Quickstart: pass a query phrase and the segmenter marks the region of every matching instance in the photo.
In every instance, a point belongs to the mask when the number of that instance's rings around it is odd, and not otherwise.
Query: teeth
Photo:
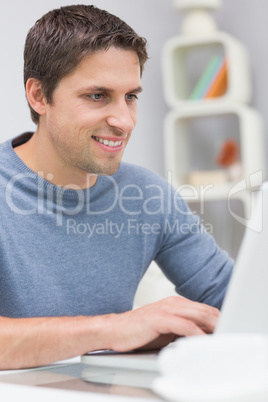
[[[100,138],[94,136],[93,138],[99,142],[107,146],[112,147],[116,147],[121,145],[123,141],[115,141],[117,142],[112,141],[104,140]]]

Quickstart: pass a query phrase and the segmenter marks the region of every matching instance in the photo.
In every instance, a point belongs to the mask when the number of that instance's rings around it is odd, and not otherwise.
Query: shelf
[[[262,121],[259,113],[253,109],[246,106],[235,103],[219,103],[215,102],[208,105],[198,105],[196,108],[176,110],[169,112],[165,119],[164,130],[165,167],[166,175],[171,175],[173,184],[176,188],[185,185],[192,185],[189,179],[191,172],[197,171],[201,173],[205,171],[210,171],[214,174],[220,167],[216,165],[215,161],[219,147],[226,138],[233,138],[238,142],[240,150],[240,161],[242,169],[242,173],[241,177],[237,177],[237,181],[245,177],[248,180],[252,174],[261,171],[264,177],[265,172],[264,145]],[[217,199],[226,198],[230,187],[234,185],[234,181],[222,180],[213,180],[213,174],[209,183],[204,181],[203,186],[210,184],[214,187],[207,194],[210,199]]]
[[[231,36],[223,32],[217,31],[213,35],[200,37],[192,36],[179,36],[169,39],[166,43],[163,50],[163,70],[164,92],[165,99],[170,108],[190,107],[198,104],[215,102],[220,101],[235,101],[244,103],[248,103],[251,97],[250,72],[248,57],[246,50],[242,44]],[[228,67],[228,84],[226,92],[218,98],[190,100],[190,96],[195,86],[211,59],[215,54],[226,58]]]
[[[192,210],[197,209],[197,213],[206,224],[214,221],[212,226],[216,229],[214,234],[220,246],[230,252],[235,256],[238,250],[244,229],[248,222],[254,203],[254,192],[265,178],[264,134],[261,115],[248,105],[252,96],[250,65],[247,51],[244,45],[227,33],[218,30],[216,22],[206,10],[219,6],[221,0],[206,0],[205,2],[196,0],[174,0],[175,7],[186,12],[180,26],[181,34],[171,38],[165,43],[162,54],[162,66],[164,98],[171,110],[167,115],[164,122],[164,164],[167,180],[187,202]]]
[[[179,191],[180,195],[189,203],[193,202],[197,202],[204,201],[202,202],[211,201],[224,200],[228,198],[228,194],[230,194],[233,187],[236,184],[232,182],[228,182],[224,184],[215,184],[200,186],[196,187],[188,184],[180,185],[176,187]],[[248,201],[250,196],[250,192],[244,192],[240,191],[233,194],[231,199],[236,199],[244,201]]]

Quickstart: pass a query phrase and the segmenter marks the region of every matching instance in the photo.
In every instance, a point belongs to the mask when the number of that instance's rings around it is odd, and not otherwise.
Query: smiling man
[[[103,10],[87,5],[66,6],[47,13],[31,28],[26,39],[24,73],[26,93],[33,121],[38,125],[35,133],[25,133],[1,145],[0,150],[1,219],[0,248],[1,257],[0,278],[0,369],[8,369],[42,365],[98,349],[111,349],[119,351],[163,346],[178,336],[210,333],[214,330],[233,265],[227,254],[218,248],[213,239],[204,229],[175,189],[154,173],[146,169],[120,162],[137,120],[137,99],[142,89],[141,76],[147,58],[146,41],[140,37],[124,22]],[[153,259],[174,284],[179,295],[132,311],[133,300],[139,283]]]

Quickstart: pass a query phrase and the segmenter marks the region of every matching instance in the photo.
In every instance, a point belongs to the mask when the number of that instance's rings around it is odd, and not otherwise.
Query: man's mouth
[[[105,139],[105,140],[101,138],[94,136],[92,136],[93,139],[105,145],[113,148],[116,147],[120,146],[123,142],[122,140],[114,141]]]

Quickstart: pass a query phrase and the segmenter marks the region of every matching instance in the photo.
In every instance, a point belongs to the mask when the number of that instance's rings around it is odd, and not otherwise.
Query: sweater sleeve
[[[220,308],[230,279],[234,263],[227,253],[218,247],[212,235],[209,234],[201,223],[199,217],[192,213],[186,203],[181,197],[177,197],[172,210],[166,214],[162,223],[163,234],[161,247],[157,253],[155,260],[166,276],[175,285],[177,293],[195,301],[202,302]]]

